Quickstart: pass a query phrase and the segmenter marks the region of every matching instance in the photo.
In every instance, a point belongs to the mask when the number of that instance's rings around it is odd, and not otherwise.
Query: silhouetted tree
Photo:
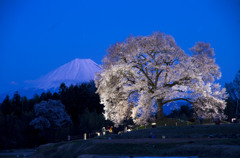
[[[238,116],[240,111],[240,70],[239,70],[236,75],[233,81],[234,82],[226,83],[225,86],[226,88],[229,95],[229,96],[227,100],[227,106],[224,111],[226,112],[224,113],[228,116],[229,120],[230,118]]]
[[[55,100],[59,100],[60,98],[58,93],[54,92],[53,96],[52,94],[52,99]]]
[[[49,90],[46,94],[46,96],[45,100],[53,99],[52,98],[52,94]]]
[[[47,100],[46,93],[44,92],[42,93],[41,94],[39,99],[42,101],[43,100],[47,101],[45,100]]]
[[[18,116],[19,118],[21,116],[22,112],[22,104],[20,94],[19,96],[18,92],[15,92],[14,97],[13,95],[12,104],[11,102],[12,106],[14,115]]]
[[[61,83],[59,90],[59,93],[60,95],[66,92],[67,88],[68,87],[64,84],[66,83]]]
[[[191,120],[193,117],[194,112],[193,109],[186,105],[182,105],[179,109],[176,109],[172,110],[172,111],[168,116],[168,117],[173,118],[184,120]]]
[[[12,111],[11,103],[8,95],[7,95],[4,100],[2,104],[1,105],[1,110],[4,115],[10,114]]]

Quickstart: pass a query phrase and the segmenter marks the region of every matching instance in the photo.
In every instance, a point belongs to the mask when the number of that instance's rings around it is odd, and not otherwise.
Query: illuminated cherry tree
[[[167,35],[159,32],[148,36],[143,36],[129,37],[123,42],[119,42],[113,45],[108,49],[107,54],[103,60],[103,68],[102,72],[96,75],[95,80],[97,88],[97,92],[100,96],[101,102],[104,106],[104,111],[105,118],[113,121],[117,125],[121,124],[123,120],[131,117],[136,124],[145,124],[153,115],[157,113],[157,119],[160,120],[164,119],[163,110],[163,106],[176,101],[182,100],[192,104],[192,107],[198,115],[205,117],[224,117],[223,110],[226,105],[224,100],[227,96],[224,88],[222,89],[220,85],[215,81],[221,77],[221,73],[219,70],[219,66],[215,63],[214,52],[210,45],[199,41],[191,50],[192,55],[186,54],[176,43],[172,36]]]
[[[72,123],[72,121],[70,117],[65,111],[65,107],[61,102],[60,100],[53,100],[49,99],[48,101],[42,101],[39,103],[34,105],[34,109],[36,117],[35,119],[30,122],[30,125],[35,127],[35,129],[38,129],[43,130],[47,128],[61,128],[68,125]]]

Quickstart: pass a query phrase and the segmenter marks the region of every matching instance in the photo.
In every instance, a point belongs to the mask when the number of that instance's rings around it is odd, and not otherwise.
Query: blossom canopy
[[[197,114],[206,117],[216,117],[214,116],[224,117],[223,110],[226,105],[224,100],[227,96],[224,88],[222,89],[220,85],[215,81],[221,77],[221,73],[219,67],[215,62],[213,48],[210,48],[210,44],[202,42],[198,42],[195,46],[191,48],[192,55],[186,54],[176,43],[173,37],[160,32],[156,32],[148,36],[130,36],[123,42],[119,42],[113,45],[107,50],[107,54],[103,60],[103,71],[95,76],[95,80],[97,88],[97,92],[100,96],[101,102],[104,106],[105,114],[105,118],[113,121],[117,125],[121,124],[123,120],[131,117],[136,124],[144,124],[151,120],[154,113],[157,113],[157,119],[160,120],[164,118],[163,111],[163,106],[175,101],[182,100],[191,103],[193,108]]]

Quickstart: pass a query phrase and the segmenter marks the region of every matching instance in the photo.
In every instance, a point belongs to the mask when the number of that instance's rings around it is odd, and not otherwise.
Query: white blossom
[[[125,42],[119,42],[110,47],[107,55],[103,60],[104,64],[102,73],[96,75],[95,80],[97,88],[97,92],[100,96],[101,102],[104,106],[104,114],[105,118],[113,121],[117,125],[121,124],[124,119],[132,117],[135,123],[140,124],[145,124],[152,117],[152,113],[158,113],[158,120],[163,116],[162,106],[167,105],[168,103],[180,100],[184,100],[192,104],[193,109],[200,115],[207,117],[212,117],[216,115],[223,117],[222,111],[226,105],[225,101],[226,95],[225,89],[221,89],[220,85],[215,82],[221,77],[219,67],[215,62],[213,49],[209,45],[199,41],[194,47],[190,49],[193,53],[192,56],[185,53],[181,48],[177,46],[173,37],[160,33],[154,33],[149,36],[128,37]],[[153,108],[157,101],[158,108]]]
[[[60,100],[53,100],[49,99],[48,101],[43,101],[38,104],[34,105],[34,109],[36,118],[30,122],[30,125],[34,126],[37,129],[44,130],[42,129],[53,127],[62,127],[72,122],[70,117],[65,111],[64,105],[62,104]]]

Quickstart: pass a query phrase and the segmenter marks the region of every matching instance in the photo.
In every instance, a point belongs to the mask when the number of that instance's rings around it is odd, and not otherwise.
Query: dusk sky
[[[179,46],[187,52],[196,42],[200,41],[209,42],[215,51],[217,64],[220,66],[222,74],[221,84],[232,81],[235,75],[240,68],[240,0],[170,0],[166,1],[158,0],[154,1],[152,0],[142,1],[138,0],[104,1],[88,1],[84,0],[68,1],[54,0],[56,1],[43,0],[39,1],[29,0],[1,0],[0,7],[0,92],[6,91],[23,86],[24,81],[36,79],[66,63],[76,58],[84,59],[89,58],[99,64],[106,53],[107,48],[118,41],[123,41],[130,35],[149,35],[153,32],[160,31],[173,36]]]

